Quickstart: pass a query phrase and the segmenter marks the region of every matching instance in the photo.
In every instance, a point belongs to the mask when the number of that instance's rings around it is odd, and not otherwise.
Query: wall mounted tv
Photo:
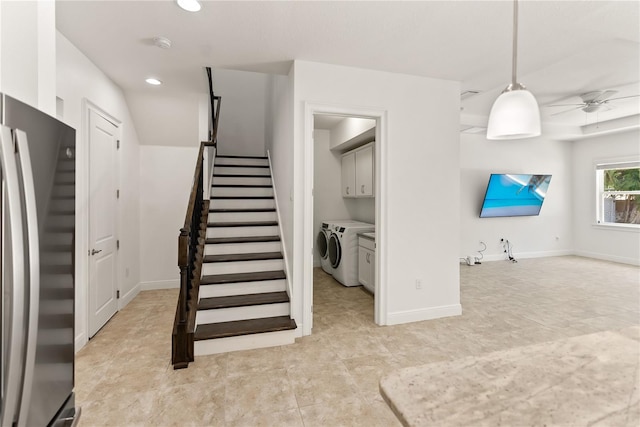
[[[518,174],[491,174],[480,213],[480,218],[495,217],[534,216],[539,215],[552,175]]]

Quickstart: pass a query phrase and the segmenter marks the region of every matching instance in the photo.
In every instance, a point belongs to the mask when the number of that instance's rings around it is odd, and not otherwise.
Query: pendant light
[[[518,1],[514,0],[514,13],[512,71],[512,81],[495,101],[490,112],[487,130],[487,139],[493,140],[529,138],[539,136],[541,132],[540,114],[537,102],[532,93],[526,90],[525,86],[517,82],[516,74],[517,60],[518,7]]]

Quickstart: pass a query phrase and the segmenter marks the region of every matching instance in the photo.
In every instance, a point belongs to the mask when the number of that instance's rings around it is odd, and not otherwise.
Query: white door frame
[[[90,134],[89,123],[90,111],[95,112],[114,124],[118,128],[119,139],[122,140],[122,122],[88,99],[83,97],[82,104],[82,138],[76,141],[76,158],[83,163],[77,166],[76,192],[80,197],[76,197],[76,257],[77,263],[76,296],[78,300],[84,302],[84,307],[79,310],[84,322],[84,330],[76,338],[76,350],[88,343],[89,335],[90,300],[89,289],[89,258],[88,254],[90,245],[89,238],[89,221],[90,217],[89,206],[89,195],[90,162],[89,139]],[[121,282],[119,251],[116,251],[116,277],[118,290],[120,288]],[[120,203],[116,203],[116,216],[115,223],[116,235],[119,235],[121,210]],[[119,162],[119,149],[116,154],[116,166],[114,172],[118,188],[120,188]],[[118,299],[118,311],[122,308]]]
[[[313,216],[314,148],[313,135],[315,114],[329,114],[376,119],[375,152],[375,207],[376,229],[376,256],[375,299],[374,320],[377,325],[387,325],[388,282],[387,273],[387,186],[386,182],[387,172],[387,111],[382,109],[325,104],[305,102],[304,129],[304,166],[303,247],[308,255],[304,256],[303,275],[303,308],[302,313],[303,335],[311,335],[313,315],[312,311],[313,297],[313,251],[305,248],[313,248],[315,243],[314,234],[317,230],[313,230]]]

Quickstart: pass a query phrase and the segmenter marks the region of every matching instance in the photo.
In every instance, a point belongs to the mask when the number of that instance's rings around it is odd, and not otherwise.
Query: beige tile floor
[[[314,334],[288,346],[201,357],[187,369],[175,371],[170,366],[170,336],[177,294],[175,290],[143,291],[107,324],[77,355],[76,376],[77,402],[82,408],[81,426],[186,425],[213,426],[394,426],[399,424],[380,396],[378,382],[384,374],[400,368],[485,354],[490,352],[640,324],[640,268],[577,257],[556,257],[524,260],[518,263],[492,262],[472,267],[460,266],[463,316],[381,328],[373,323],[373,297],[360,288],[344,288],[319,269],[314,272]]]

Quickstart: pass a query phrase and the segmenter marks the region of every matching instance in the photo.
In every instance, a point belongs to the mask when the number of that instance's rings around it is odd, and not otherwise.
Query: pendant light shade
[[[506,139],[519,139],[539,136],[541,133],[541,129],[539,108],[536,100],[532,93],[523,88],[521,89],[505,91],[498,97],[494,103],[490,113],[487,129],[487,139],[495,140]]]
[[[539,108],[535,97],[522,84],[518,83],[516,74],[517,66],[517,42],[518,20],[518,1],[514,0],[514,21],[512,67],[512,82],[495,101],[490,112],[487,130],[487,139],[493,140],[516,139],[535,137],[541,135],[541,128]]]

